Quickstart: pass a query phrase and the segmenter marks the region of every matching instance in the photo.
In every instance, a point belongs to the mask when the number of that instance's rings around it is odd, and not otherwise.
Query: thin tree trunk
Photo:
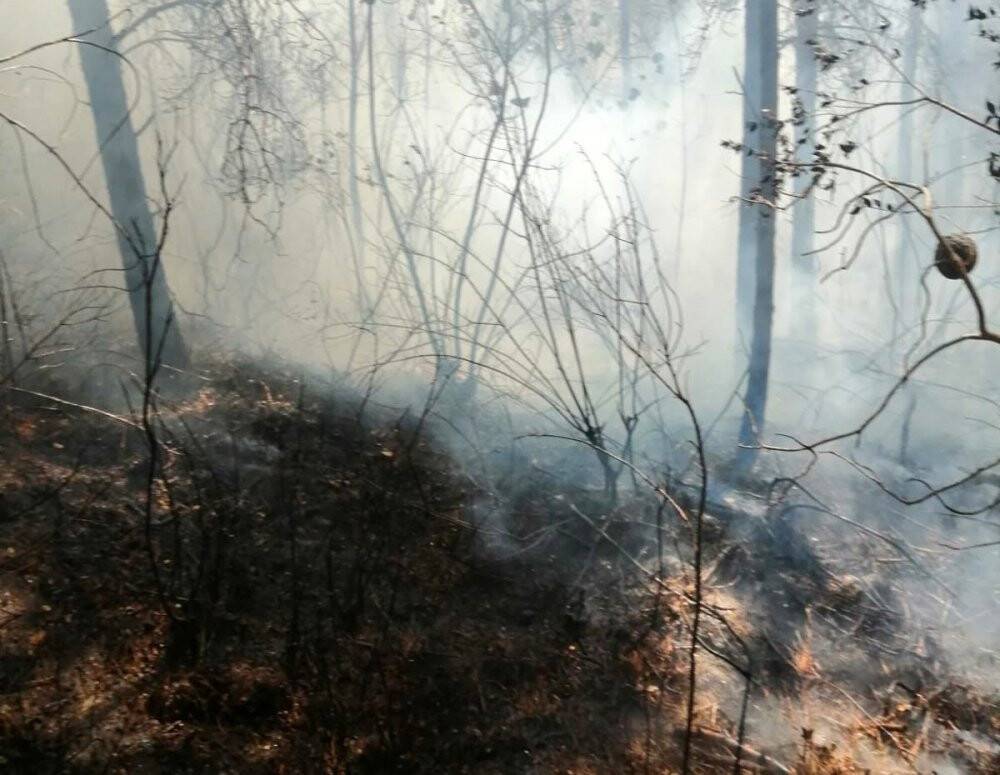
[[[753,215],[754,285],[752,332],[750,347],[750,360],[744,412],[739,438],[741,445],[754,445],[763,427],[767,400],[774,304],[775,234],[776,214],[766,203],[743,209]],[[752,17],[757,36],[747,38],[747,47],[759,47],[757,78],[759,85],[761,123],[757,131],[760,176],[757,185],[760,196],[767,202],[774,202],[776,194],[774,167],[777,147],[778,53],[778,10],[776,0],[754,0],[747,3],[747,27],[749,32]],[[742,466],[749,466],[756,456],[755,450],[742,448],[737,461]]]
[[[622,90],[623,98],[626,102],[629,100],[632,87],[631,42],[631,0],[619,0],[619,45],[622,70]]]
[[[406,226],[396,207],[382,162],[378,139],[376,116],[376,106],[374,55],[374,3],[369,3],[367,13],[367,66],[369,89],[368,103],[369,111],[368,117],[373,159],[373,170],[383,194],[384,201],[402,252],[405,258],[412,288],[417,298],[417,305],[428,341],[433,351],[436,369],[441,369],[441,357],[445,354],[439,339],[438,322],[432,316],[424,286],[416,264],[416,256],[412,248]]]
[[[914,246],[909,217],[899,218],[900,232],[897,248],[896,272],[897,282],[897,302],[901,319],[896,321],[895,334],[899,334],[906,324],[905,313],[913,308],[917,297],[915,286]],[[913,139],[915,132],[913,109],[903,107],[898,126],[897,157],[897,179],[913,183],[914,165]],[[919,52],[921,45],[921,9],[911,7],[903,55],[902,67],[905,78],[913,81],[916,77]],[[903,102],[913,99],[917,93],[909,83],[903,82],[900,86],[899,100]]]
[[[943,134],[935,144],[945,146],[944,158],[936,160],[936,173],[944,175],[936,201],[950,207],[963,205],[968,169],[962,166],[969,161],[965,152],[969,146],[967,138],[969,124],[953,116],[945,115],[937,125],[937,130]],[[958,45],[939,45],[937,68],[938,89],[947,101],[960,109],[974,114],[979,108],[981,90],[977,81],[969,77],[973,69],[965,47]],[[939,5],[937,9],[939,41],[960,41],[970,33],[966,15],[966,9],[953,3]],[[947,214],[952,218],[960,218],[962,214],[956,210]]]
[[[359,149],[358,126],[359,100],[359,82],[361,62],[361,43],[359,42],[356,0],[347,0],[350,55],[348,119],[349,196],[356,249],[355,271],[362,319],[368,322],[368,317],[372,312],[365,282],[364,273],[367,246],[359,182],[359,168],[358,163]],[[370,39],[367,44],[372,45]]]
[[[898,314],[893,326],[894,342],[907,329],[907,313],[918,307],[917,279],[918,273],[914,255],[917,249],[909,217],[899,218],[900,228],[896,254],[896,307]],[[913,137],[915,130],[912,110],[904,107],[900,118],[897,148],[898,180],[913,182]],[[912,83],[916,77],[921,40],[922,11],[915,7],[910,9],[902,65],[904,77]],[[904,466],[908,463],[909,429],[917,404],[912,381],[908,381],[903,389],[906,400],[906,409],[901,427],[899,459]],[[910,83],[902,82],[899,97],[901,102],[913,99],[916,93]]]
[[[815,227],[815,201],[809,190],[812,174],[804,171],[796,180],[795,193],[803,198],[795,202],[792,242],[792,300],[794,311],[794,324],[805,344],[815,342],[817,335],[817,320],[814,293],[818,278],[818,262],[815,256],[808,255],[813,248]],[[817,101],[818,70],[814,47],[817,41],[819,8],[816,0],[800,0],[795,7],[796,21],[796,94],[803,112],[795,128],[795,145],[797,161],[807,164],[813,157],[815,127],[812,123],[815,117]]]
[[[760,37],[759,0],[747,0],[745,8],[745,30],[743,84],[743,121],[742,154],[737,269],[736,312],[737,344],[744,340],[752,326],[755,251],[754,234],[757,212],[748,202],[760,184],[761,168],[756,154],[752,152],[760,140],[759,129],[761,124]]]
[[[93,30],[86,37],[87,43],[78,45],[83,73],[87,88],[110,202],[110,211],[117,225],[116,230],[135,326],[148,369],[157,361],[180,368],[187,365],[188,355],[175,318],[165,272],[161,264],[158,248],[159,235],[147,199],[136,134],[133,126],[122,74],[122,67],[110,25],[110,16],[106,0],[67,0],[75,31],[80,34]]]
[[[13,374],[14,359],[6,299],[8,292],[2,267],[0,267],[0,382],[4,381],[8,376]]]

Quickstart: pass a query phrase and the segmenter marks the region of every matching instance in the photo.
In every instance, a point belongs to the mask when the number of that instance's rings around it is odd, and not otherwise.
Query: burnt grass
[[[643,652],[672,625],[659,613],[659,636],[646,625],[650,612],[625,600],[621,569],[597,554],[586,524],[555,531],[540,552],[487,553],[465,506],[481,496],[414,421],[389,415],[359,420],[357,401],[333,399],[280,371],[234,364],[162,401],[155,428],[159,461],[150,486],[150,447],[142,430],[107,417],[22,393],[7,393],[3,408],[0,519],[0,771],[16,773],[99,772],[602,772],[634,770],[653,753],[636,754],[635,740],[668,737],[650,724],[651,708],[681,701],[673,683],[682,662],[662,654],[656,667]],[[516,522],[524,529],[553,520],[545,500],[528,494],[517,505]],[[591,559],[606,592],[589,594],[574,585],[574,556]],[[602,595],[623,613],[614,626],[594,626],[583,605]],[[655,669],[663,691],[651,704],[649,669]],[[33,387],[65,396],[52,384]]]
[[[15,773],[676,773],[683,731],[691,604],[686,525],[664,534],[666,585],[658,586],[636,568],[636,559],[656,567],[657,503],[635,494],[610,510],[602,495],[518,469],[505,483],[503,531],[483,515],[496,498],[465,474],[414,411],[390,410],[340,394],[282,368],[227,361],[185,384],[166,383],[148,434],[127,407],[117,418],[45,398],[83,392],[50,382],[3,394],[0,410],[0,771]],[[903,636],[889,589],[877,604],[848,578],[839,577],[787,519],[749,521],[718,507],[706,520],[707,585],[732,590],[720,609],[733,612],[740,638],[706,611],[703,658],[696,773],[731,772],[738,719],[725,716],[712,699],[712,672],[743,682],[724,662],[753,667],[754,696],[795,696],[815,678],[800,651],[809,611],[825,612],[835,625],[855,629],[864,662]],[[932,667],[899,666],[906,703],[890,679],[885,710],[868,733],[881,744],[902,749],[918,738],[928,715],[993,738],[1000,722],[994,702],[937,681]],[[782,757],[799,774],[861,773],[846,757],[809,742]],[[746,755],[744,772],[776,771]]]

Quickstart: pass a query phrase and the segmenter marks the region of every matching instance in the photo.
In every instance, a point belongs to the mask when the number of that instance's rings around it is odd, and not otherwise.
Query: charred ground
[[[671,772],[677,767],[682,734],[691,596],[685,560],[690,527],[667,519],[654,501],[637,494],[610,511],[599,497],[525,471],[506,497],[503,529],[475,517],[496,495],[469,479],[415,414],[362,405],[287,371],[231,362],[162,398],[145,426],[138,411],[112,415],[44,396],[67,396],[68,386],[48,383],[5,394],[0,485],[0,754],[5,772],[90,772]],[[834,709],[845,737],[906,766],[936,746],[973,772],[996,772],[997,761],[981,743],[1000,736],[996,701],[950,679],[949,667],[907,640],[903,610],[886,575],[882,597],[872,597],[871,585],[826,564],[821,544],[804,538],[789,518],[740,518],[720,505],[710,520],[705,665],[697,729],[698,772],[733,772],[740,719],[726,702],[749,681],[752,699],[793,705],[826,681],[857,704],[853,716]],[[847,773],[882,770],[815,740],[807,727],[793,747],[773,745],[751,722],[741,765],[745,772]],[[842,629],[854,675],[812,652],[834,624]],[[502,531],[504,550],[488,534]]]

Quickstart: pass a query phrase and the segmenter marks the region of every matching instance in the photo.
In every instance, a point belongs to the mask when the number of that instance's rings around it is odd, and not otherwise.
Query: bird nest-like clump
[[[942,237],[937,246],[935,253],[935,264],[939,272],[948,279],[961,279],[963,275],[971,272],[977,263],[978,253],[976,243],[970,237],[960,234],[955,234]]]

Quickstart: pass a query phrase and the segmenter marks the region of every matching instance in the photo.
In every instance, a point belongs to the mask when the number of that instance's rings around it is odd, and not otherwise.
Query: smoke
[[[161,217],[167,204],[157,186],[161,166],[173,210],[164,263],[188,335],[199,348],[230,347],[327,375],[382,404],[424,413],[485,494],[471,512],[492,552],[516,550],[508,516],[517,496],[542,481],[599,490],[603,468],[575,413],[588,400],[609,449],[652,476],[691,473],[690,430],[684,410],[610,326],[609,298],[664,281],[648,300],[682,351],[679,380],[706,428],[714,497],[727,496],[747,344],[735,334],[735,270],[740,158],[719,144],[741,139],[741,47],[738,14],[708,19],[694,3],[650,4],[649,18],[640,18],[627,79],[615,56],[613,13],[565,19],[513,3],[396,5],[356,3],[353,32],[343,3],[315,2],[267,17],[267,35],[221,37],[183,9],[164,14],[122,40],[149,195]],[[986,342],[963,343],[930,362],[869,422],[905,367],[931,346],[975,326],[975,310],[960,286],[933,272],[934,237],[909,213],[866,231],[884,212],[878,202],[844,221],[842,213],[871,180],[844,172],[816,196],[820,276],[809,299],[819,321],[816,338],[806,336],[791,297],[790,238],[795,206],[778,211],[777,319],[765,438],[783,447],[865,427],[833,448],[838,455],[769,453],[761,464],[769,476],[798,478],[803,489],[829,509],[796,518],[798,532],[841,536],[839,573],[850,574],[859,528],[869,549],[910,568],[898,577],[913,631],[925,630],[952,663],[1000,691],[990,647],[997,642],[998,548],[962,549],[998,539],[993,509],[980,512],[996,494],[996,480],[980,478],[936,498],[926,492],[983,467],[997,443],[996,354]],[[5,262],[38,331],[73,305],[102,309],[85,327],[121,351],[130,340],[113,233],[46,148],[11,130],[0,141],[9,171],[2,185]],[[827,142],[856,144],[851,163],[892,179],[906,165],[928,190],[947,231],[973,234],[981,246],[976,278],[987,313],[997,309],[995,182],[981,174],[987,150],[973,127],[955,116],[907,106],[863,113]],[[901,82],[912,80],[973,116],[980,115],[987,45],[962,26],[958,5],[941,3],[925,15],[915,73],[903,73],[899,60],[831,34],[828,44],[846,64],[823,75],[821,105],[836,91],[862,104],[898,99]],[[20,58],[4,72],[0,108],[50,142],[94,193],[103,186],[74,44],[63,43]],[[10,53],[71,32],[63,2],[21,8],[3,27],[0,50]],[[624,256],[634,262],[621,289],[596,287],[584,274]],[[902,47],[909,3],[898,3],[881,48]],[[898,147],[909,115],[914,157],[905,164]],[[782,52],[781,83],[794,83],[794,58]],[[142,5],[115,19],[118,28],[141,16]],[[791,116],[794,95],[784,92],[780,113]],[[620,418],[636,411],[634,439]],[[757,708],[755,725],[767,727],[767,711]]]

